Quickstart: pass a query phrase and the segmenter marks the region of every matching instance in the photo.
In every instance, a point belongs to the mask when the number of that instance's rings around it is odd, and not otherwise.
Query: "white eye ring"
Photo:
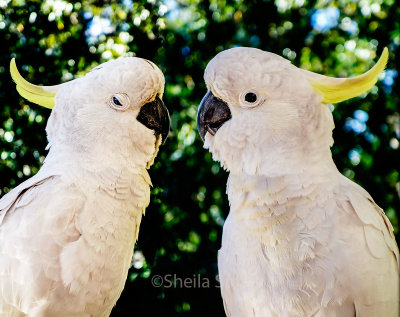
[[[263,103],[264,102],[264,98],[257,92],[254,90],[249,89],[241,93],[240,97],[240,103],[243,108],[253,108]]]
[[[130,107],[130,101],[128,96],[124,93],[115,93],[110,99],[108,103],[110,107],[114,109],[119,111],[123,111]]]

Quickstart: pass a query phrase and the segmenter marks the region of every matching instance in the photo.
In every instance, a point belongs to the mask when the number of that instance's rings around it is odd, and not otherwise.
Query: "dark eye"
[[[110,99],[108,99],[107,104],[113,109],[119,111],[123,111],[127,110],[130,106],[130,101],[128,95],[124,93],[117,93],[113,95],[112,95]]]
[[[257,96],[256,94],[252,92],[247,92],[249,93],[246,93],[245,97],[245,101],[251,103],[253,103],[257,101]]]
[[[118,99],[114,96],[113,98],[113,102],[115,105],[122,106],[122,105]]]

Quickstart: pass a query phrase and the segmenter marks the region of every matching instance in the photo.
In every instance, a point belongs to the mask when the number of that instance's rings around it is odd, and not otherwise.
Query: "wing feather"
[[[22,207],[29,204],[34,198],[34,196],[27,193],[30,189],[39,186],[43,184],[47,181],[55,177],[55,175],[47,174],[43,173],[39,173],[22,183],[18,186],[5,195],[0,199],[0,226],[3,222],[5,217],[10,210],[16,207]]]
[[[368,248],[371,253],[374,257],[381,258],[386,252],[381,248],[386,247],[393,253],[396,260],[398,269],[399,267],[399,250],[397,246],[393,232],[393,228],[389,220],[382,209],[377,205],[367,191],[366,191],[361,187],[347,179],[349,187],[346,193],[353,210],[363,224],[364,228],[364,233]]]
[[[359,278],[352,285],[359,285],[354,303],[357,316],[381,316],[394,317],[399,315],[399,251],[393,233],[393,228],[389,220],[381,208],[376,204],[368,193],[361,187],[347,179],[343,190],[348,200],[343,206],[347,212],[356,216],[361,223],[365,239],[365,246],[362,244],[355,246],[361,250],[365,248],[370,257],[363,257],[361,252],[360,254],[361,258],[354,260],[363,265],[359,266]]]

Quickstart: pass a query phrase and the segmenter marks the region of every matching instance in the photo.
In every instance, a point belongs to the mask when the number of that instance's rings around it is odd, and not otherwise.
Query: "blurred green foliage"
[[[153,182],[152,201],[143,220],[134,260],[124,292],[111,316],[123,316],[127,310],[138,316],[224,316],[218,285],[216,257],[220,244],[223,222],[229,210],[225,189],[227,175],[203,148],[195,124],[197,107],[206,90],[202,77],[207,62],[220,51],[237,45],[258,47],[284,56],[300,67],[332,76],[343,77],[362,73],[373,65],[385,45],[390,49],[389,69],[370,93],[335,106],[335,122],[333,156],[340,171],[367,189],[386,212],[398,233],[398,213],[400,209],[400,119],[399,98],[400,76],[396,77],[400,62],[400,7],[394,0],[330,1],[282,0],[269,1],[217,0],[80,1],[48,0],[44,1],[0,0],[0,194],[5,194],[12,188],[37,172],[46,154],[45,124],[50,111],[29,103],[19,97],[9,76],[8,67],[11,58],[15,57],[23,75],[33,83],[48,85],[67,81],[83,74],[97,64],[119,56],[138,56],[152,60],[162,69],[166,77],[165,101],[170,110],[172,122],[172,132],[150,172]],[[191,287],[181,287],[183,282],[178,279],[175,286],[153,287],[155,275],[164,276],[168,274],[181,279],[189,278]]]

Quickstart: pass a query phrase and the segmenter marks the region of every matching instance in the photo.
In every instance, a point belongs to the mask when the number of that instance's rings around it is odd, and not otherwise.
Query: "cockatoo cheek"
[[[204,144],[204,148],[209,150],[212,155],[214,161],[219,161],[222,167],[229,170],[233,169],[234,162],[242,156],[241,151],[240,145],[236,140],[241,138],[237,133],[234,128],[235,124],[232,119],[224,123],[214,136],[207,132],[205,136]]]
[[[223,149],[226,145],[226,139],[227,133],[225,132],[229,131],[230,122],[228,121],[223,124],[218,130],[215,135],[210,134],[212,133],[207,132],[206,131],[203,148],[208,149],[212,152],[216,149]]]

